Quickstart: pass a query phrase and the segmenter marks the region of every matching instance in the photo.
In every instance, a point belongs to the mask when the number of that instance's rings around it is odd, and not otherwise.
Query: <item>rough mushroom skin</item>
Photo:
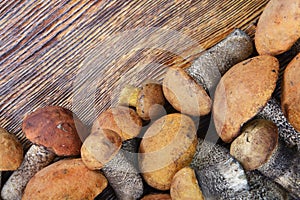
[[[52,152],[48,150],[44,147],[35,145],[32,145],[29,149],[25,155],[24,160],[19,168],[10,176],[8,180],[4,185],[1,192],[1,196],[3,200],[10,200],[12,199],[17,200],[21,200],[24,189],[30,179],[40,170],[51,163],[54,159],[56,155]]]
[[[196,152],[192,161],[191,166],[195,170],[199,184],[205,198],[211,198],[230,197],[235,195],[243,191],[248,190],[249,187],[245,173],[241,165],[230,155],[228,150],[220,145],[198,139],[198,143]]]
[[[300,149],[300,133],[294,129],[294,127],[289,123],[287,119],[284,115],[282,111],[278,102],[273,98],[271,98],[267,103],[265,107],[260,111],[256,117],[259,118],[270,120],[274,123],[275,123],[278,128],[279,137],[290,147],[297,146],[299,151]]]
[[[143,193],[143,189],[144,189],[142,178],[141,176],[135,167],[129,162],[128,161],[121,150],[120,150],[113,159],[108,162],[102,169],[103,172],[105,176],[115,191],[116,195],[117,195],[118,199],[126,200],[137,199],[141,197]]]
[[[203,85],[206,90],[210,91],[216,86],[219,81],[221,77],[231,66],[244,60],[252,54],[253,50],[253,45],[250,37],[240,29],[236,29],[223,40],[205,52],[197,59],[194,62],[190,67],[186,69],[186,72],[196,80],[199,84]]]

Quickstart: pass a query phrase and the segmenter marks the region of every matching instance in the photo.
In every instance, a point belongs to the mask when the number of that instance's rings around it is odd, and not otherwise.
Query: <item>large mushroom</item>
[[[233,141],[230,147],[230,152],[236,159],[240,161],[246,170],[253,170],[257,169],[265,175],[269,177],[299,198],[300,198],[300,169],[299,171],[300,155],[296,148],[287,148],[279,139],[277,126],[271,121],[263,119],[257,119],[250,122],[243,127],[242,134]]]
[[[59,106],[48,106],[38,109],[25,117],[22,126],[23,131],[26,136],[33,144],[27,152],[21,166],[15,171],[13,173],[5,184],[1,192],[1,198],[9,200],[11,199],[18,200],[22,198],[23,190],[30,179],[40,170],[51,163],[56,156],[75,156],[80,155],[80,150],[82,142],[78,134],[86,135],[86,128],[80,120],[69,110]]]
[[[169,68],[163,81],[163,91],[166,98],[174,108],[184,114],[195,116],[200,116],[208,114],[211,109],[211,100],[206,91],[206,90],[213,94],[213,91],[221,76],[233,65],[245,59],[251,55],[253,50],[253,46],[250,37],[242,31],[237,29],[229,35],[222,41],[210,49],[204,52],[190,67],[185,69],[177,68]]]
[[[17,169],[21,164],[23,160],[23,148],[21,144],[14,135],[11,134],[1,127],[0,128],[0,187],[1,185],[1,177],[2,171],[13,171]]]

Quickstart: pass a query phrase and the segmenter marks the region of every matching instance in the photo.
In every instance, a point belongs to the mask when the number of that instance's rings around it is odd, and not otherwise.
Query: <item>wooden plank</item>
[[[235,28],[246,30],[253,36],[253,23],[257,20],[268,0],[234,0],[230,1],[218,0],[177,0],[157,1],[151,0],[129,1],[63,0],[56,1],[44,0],[36,1],[32,0],[22,1],[2,0],[0,10],[0,125],[16,134],[22,141],[25,147],[30,144],[23,136],[21,129],[21,124],[23,116],[41,106],[50,105],[59,105],[72,109],[87,125],[91,125],[96,115],[114,103],[114,98],[123,84],[139,85],[142,81],[149,78],[161,81],[166,67],[173,65],[186,66],[204,50],[210,47],[222,39]],[[86,107],[82,93],[88,92],[87,85],[93,86],[98,89],[94,92],[95,97],[90,106]],[[103,58],[98,66],[88,67],[92,54],[96,56]]]

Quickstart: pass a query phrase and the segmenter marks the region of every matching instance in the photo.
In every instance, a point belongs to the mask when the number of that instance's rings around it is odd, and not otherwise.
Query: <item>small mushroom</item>
[[[79,155],[82,142],[81,141],[78,134],[86,134],[86,128],[82,123],[70,110],[57,106],[48,106],[46,107],[40,108],[25,117],[22,125],[22,129],[27,138],[34,143],[27,152],[21,166],[11,175],[1,191],[1,195],[3,199],[11,199],[18,200],[22,198],[23,190],[30,179],[40,170],[51,163],[56,156],[74,156]]]
[[[233,65],[245,59],[251,55],[253,50],[253,46],[250,37],[242,31],[237,29],[229,35],[222,41],[202,54],[200,56],[188,69],[174,68],[169,68],[163,81],[163,91],[166,98],[174,108],[184,114],[195,116],[200,116],[208,114],[211,109],[211,100],[206,91],[206,90],[213,94],[213,91],[221,76]]]
[[[170,191],[170,193],[172,200],[179,200],[183,199],[196,200],[204,200],[204,198],[201,190],[198,184],[198,182],[195,173],[193,169],[189,167],[184,167],[175,174],[172,180]]]
[[[12,171],[17,169],[21,164],[23,160],[23,148],[21,144],[14,135],[11,134],[1,127],[0,128],[0,191],[1,189],[1,177],[2,171]]]
[[[231,155],[241,162],[241,163],[246,170],[253,170],[258,169],[263,174],[281,185],[286,189],[292,193],[298,198],[300,198],[300,169],[299,171],[300,155],[296,148],[287,148],[282,141],[278,139],[278,130],[276,125],[272,121],[261,119],[257,119],[250,122],[243,127],[242,134],[233,141],[230,147],[230,151]]]
[[[91,157],[90,168],[95,169],[101,169],[107,178],[109,182],[115,191],[118,198],[121,199],[135,199],[140,198],[143,192],[143,183],[142,178],[135,167],[134,163],[137,162],[136,153],[132,154],[123,148],[124,144],[130,143],[132,147],[135,142],[135,138],[140,132],[142,125],[142,121],[133,109],[122,106],[117,107],[108,109],[99,115],[99,116],[95,121],[92,128],[92,133],[86,140],[83,145],[82,152],[83,160],[86,161],[86,158]],[[97,154],[101,150],[101,155]],[[95,140],[99,141],[96,145]],[[120,146],[122,141],[122,147]],[[87,152],[84,152],[86,148]],[[102,154],[103,152],[108,154]],[[126,156],[130,153],[130,156]]]
[[[92,200],[106,188],[108,184],[108,181],[102,173],[89,170],[84,164],[80,158],[74,159],[64,159],[56,162],[44,168],[35,174],[26,186],[22,200],[45,199],[79,199]]]
[[[235,65],[225,73],[225,74],[221,79],[216,89],[212,112],[216,130],[221,139],[225,142],[229,143],[236,137],[239,135],[241,126],[256,115],[260,111],[264,108],[271,96],[276,86],[276,82],[278,77],[279,64],[277,58],[270,56],[258,56],[246,60]]]
[[[146,81],[142,86],[141,88],[130,86],[126,86],[121,92],[120,98],[119,99],[119,103],[120,105],[136,107],[136,111],[139,116],[144,120],[156,119],[160,117],[165,114],[165,111],[163,107],[165,103],[165,99],[163,94],[162,87],[160,84],[154,82],[148,81]]]

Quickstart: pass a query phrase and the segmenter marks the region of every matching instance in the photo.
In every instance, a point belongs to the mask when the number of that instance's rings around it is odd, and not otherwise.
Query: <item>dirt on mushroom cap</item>
[[[87,130],[85,126],[76,116],[76,115],[69,110],[59,106],[45,106],[47,107],[40,108],[26,116],[23,121],[22,129],[28,139],[35,144],[42,145],[53,151],[55,153],[60,156],[79,155],[82,143],[79,134],[86,135]]]
[[[282,87],[282,96],[281,100],[282,110],[287,118],[288,120],[297,131],[300,131],[300,53],[289,63],[284,72]]]
[[[66,159],[57,162],[43,169],[36,174],[29,182],[26,187],[22,200],[43,199],[49,199],[53,200],[62,199],[83,199],[92,200],[106,188],[108,183],[107,180],[101,173],[89,170],[84,164],[81,159]]]
[[[239,132],[242,125],[257,114],[266,104],[270,98],[276,86],[276,82],[278,77],[279,64],[277,58],[270,56],[258,56],[246,60],[233,66],[221,79],[216,89],[214,102],[213,103],[213,117],[216,129],[218,134],[224,142],[230,142],[239,135]]]

